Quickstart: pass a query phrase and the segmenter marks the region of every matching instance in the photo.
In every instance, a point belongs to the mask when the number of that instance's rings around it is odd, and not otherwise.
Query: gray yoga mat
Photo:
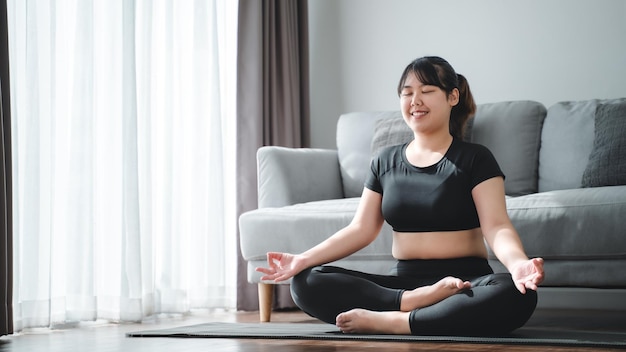
[[[234,339],[238,338],[255,339],[343,340],[395,341],[402,342],[436,342],[523,345],[565,346],[626,348],[626,332],[588,331],[562,329],[550,327],[531,327],[519,329],[507,336],[487,337],[465,336],[427,336],[393,335],[347,334],[342,333],[335,327],[331,325],[314,323],[232,323],[212,322],[208,323],[164,329],[139,331],[127,333],[127,337],[161,337],[184,338],[223,338]]]

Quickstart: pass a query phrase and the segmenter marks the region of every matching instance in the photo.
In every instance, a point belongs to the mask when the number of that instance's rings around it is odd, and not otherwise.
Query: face
[[[430,85],[425,85],[419,81],[415,74],[411,73],[407,78],[402,89],[400,97],[401,110],[405,121],[412,130],[416,133],[425,133],[437,131],[441,129],[449,130],[449,122],[451,109],[458,103],[459,97],[458,89],[455,88],[449,95],[439,87]]]

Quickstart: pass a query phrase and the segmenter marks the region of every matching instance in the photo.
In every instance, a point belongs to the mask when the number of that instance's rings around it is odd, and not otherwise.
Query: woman
[[[414,134],[414,139],[406,144],[385,148],[373,159],[357,211],[351,223],[320,244],[300,254],[268,253],[268,268],[256,268],[264,274],[263,280],[283,281],[293,277],[291,291],[295,302],[303,311],[323,321],[336,324],[342,331],[348,333],[493,335],[507,333],[525,324],[534,311],[537,301],[536,288],[544,279],[542,258],[529,259],[508,216],[505,203],[504,176],[491,152],[483,146],[465,142],[461,139],[466,121],[475,111],[476,106],[465,78],[457,74],[447,61],[438,57],[422,57],[410,63],[402,74],[398,88],[403,118]],[[375,275],[322,265],[347,256],[365,247],[377,237],[385,219],[394,229],[392,252],[398,263],[389,275]],[[494,274],[488,263],[485,241],[511,274]]]

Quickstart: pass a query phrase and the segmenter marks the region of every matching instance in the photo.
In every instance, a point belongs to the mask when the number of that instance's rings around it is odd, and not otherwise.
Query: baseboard
[[[539,287],[538,303],[537,308],[542,309],[582,309],[599,310],[626,311],[626,289],[575,288],[573,287]]]

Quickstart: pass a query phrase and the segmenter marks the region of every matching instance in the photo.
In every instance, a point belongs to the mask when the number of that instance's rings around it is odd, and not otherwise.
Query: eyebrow
[[[437,87],[431,84],[421,84],[416,87],[414,87],[410,85],[405,85],[401,88],[404,89],[414,89],[414,88],[418,89],[429,86],[433,87]]]

